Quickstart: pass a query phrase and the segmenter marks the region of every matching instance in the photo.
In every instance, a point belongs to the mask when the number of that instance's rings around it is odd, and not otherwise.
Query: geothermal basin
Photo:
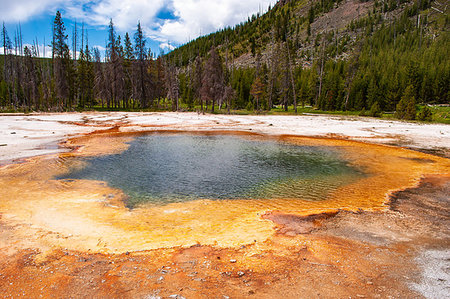
[[[235,123],[226,130],[222,127],[208,130],[196,123],[194,131],[174,125],[161,128],[138,127],[105,121],[94,133],[68,138],[61,146],[69,151],[35,157],[2,166],[0,176],[1,247],[5,249],[0,259],[1,283],[16,281],[6,288],[9,294],[53,295],[73,292],[86,277],[76,273],[88,265],[94,270],[89,276],[97,287],[82,290],[84,295],[105,296],[113,294],[121,298],[124,276],[120,271],[127,273],[127,285],[133,285],[130,298],[158,294],[168,296],[173,292],[193,297],[206,297],[224,292],[224,296],[245,297],[253,292],[269,298],[281,291],[288,298],[318,290],[305,280],[315,279],[326,285],[332,284],[333,275],[342,277],[341,287],[337,288],[342,296],[357,294],[421,294],[421,272],[413,248],[432,246],[446,249],[446,218],[435,220],[426,229],[417,220],[424,215],[416,215],[402,205],[401,190],[416,190],[425,181],[434,186],[429,192],[447,193],[450,164],[447,158],[408,149],[344,139],[258,133],[235,129]],[[309,279],[283,277],[286,269]],[[127,268],[129,264],[147,265],[139,271]],[[421,197],[441,200],[442,195],[434,194]],[[422,233],[428,229],[435,229],[424,241]],[[319,292],[326,297],[333,295],[324,288]],[[38,289],[51,284],[57,286],[46,291]],[[72,281],[72,287],[62,284],[65,280]],[[364,267],[372,267],[372,272],[363,272]],[[20,263],[26,256],[31,262]],[[105,259],[114,263],[103,266]],[[410,281],[404,276],[417,277]],[[175,290],[174,285],[185,285]]]

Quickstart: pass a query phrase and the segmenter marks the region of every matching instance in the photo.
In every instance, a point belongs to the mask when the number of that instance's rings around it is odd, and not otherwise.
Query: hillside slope
[[[280,1],[265,14],[253,16],[246,22],[197,39],[171,52],[168,57],[181,71],[181,91],[183,100],[198,93],[192,79],[196,58],[201,57],[206,60],[211,49],[215,48],[220,55],[226,71],[225,78],[237,94],[231,104],[233,108],[266,109],[275,105],[283,105],[286,110],[289,105],[313,105],[325,110],[370,110],[374,117],[383,111],[394,111],[403,97],[402,107],[409,103],[448,103],[448,87],[450,83],[450,67],[447,53],[449,49],[449,32],[448,1],[443,2],[424,0],[415,1],[401,0],[376,1],[343,0],[303,1]],[[262,90],[259,97],[254,92],[256,78],[260,78]],[[187,102],[195,103],[195,96]]]

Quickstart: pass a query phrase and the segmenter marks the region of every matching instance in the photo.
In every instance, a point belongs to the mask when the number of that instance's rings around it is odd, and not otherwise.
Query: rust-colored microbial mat
[[[196,244],[227,248],[265,241],[275,234],[274,223],[263,216],[275,212],[303,216],[341,210],[355,211],[362,210],[376,211],[385,209],[391,192],[415,186],[423,176],[435,174],[449,177],[450,163],[447,159],[405,149],[343,140],[308,138],[293,136],[276,137],[281,141],[299,145],[334,147],[338,149],[343,157],[367,174],[364,178],[334,190],[324,201],[306,201],[301,199],[251,200],[198,200],[161,206],[153,205],[143,205],[131,210],[125,206],[121,190],[112,189],[103,182],[82,180],[54,180],[54,176],[67,172],[69,167],[83,167],[82,163],[69,157],[100,155],[115,153],[125,150],[133,136],[116,134],[98,134],[68,141],[67,145],[76,148],[73,152],[62,154],[56,158],[51,156],[34,158],[22,163],[2,167],[0,177],[0,210],[3,220],[12,225],[18,225],[15,233],[26,239],[31,235],[41,235],[36,240],[42,248],[65,248],[73,250],[107,253],[119,253],[177,247],[189,247]]]

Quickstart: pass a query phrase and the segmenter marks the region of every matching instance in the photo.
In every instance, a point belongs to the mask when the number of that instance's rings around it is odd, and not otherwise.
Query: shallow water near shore
[[[71,169],[69,173],[57,177],[57,179],[69,179],[105,181],[111,187],[121,189],[126,195],[126,204],[130,209],[142,203],[164,204],[201,199],[267,199],[288,198],[314,201],[325,200],[330,191],[361,178],[364,174],[341,158],[338,151],[329,147],[294,145],[275,140],[264,140],[237,136],[223,135],[153,134],[136,137],[130,143],[128,149],[120,153],[104,156],[76,158],[82,160],[84,167]]]

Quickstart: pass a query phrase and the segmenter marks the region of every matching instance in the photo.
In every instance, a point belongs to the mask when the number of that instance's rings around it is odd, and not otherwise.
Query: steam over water
[[[57,179],[85,179],[106,181],[110,186],[123,190],[128,197],[127,204],[131,208],[142,203],[162,204],[200,199],[269,199],[286,198],[310,200],[324,200],[333,189],[361,178],[364,174],[353,168],[345,161],[340,158],[338,152],[328,147],[316,147],[292,145],[276,141],[225,135],[210,136],[178,134],[172,135],[153,134],[137,137],[131,143],[129,149],[119,154],[88,158],[77,158],[86,160],[87,166],[81,169],[75,169]]]

